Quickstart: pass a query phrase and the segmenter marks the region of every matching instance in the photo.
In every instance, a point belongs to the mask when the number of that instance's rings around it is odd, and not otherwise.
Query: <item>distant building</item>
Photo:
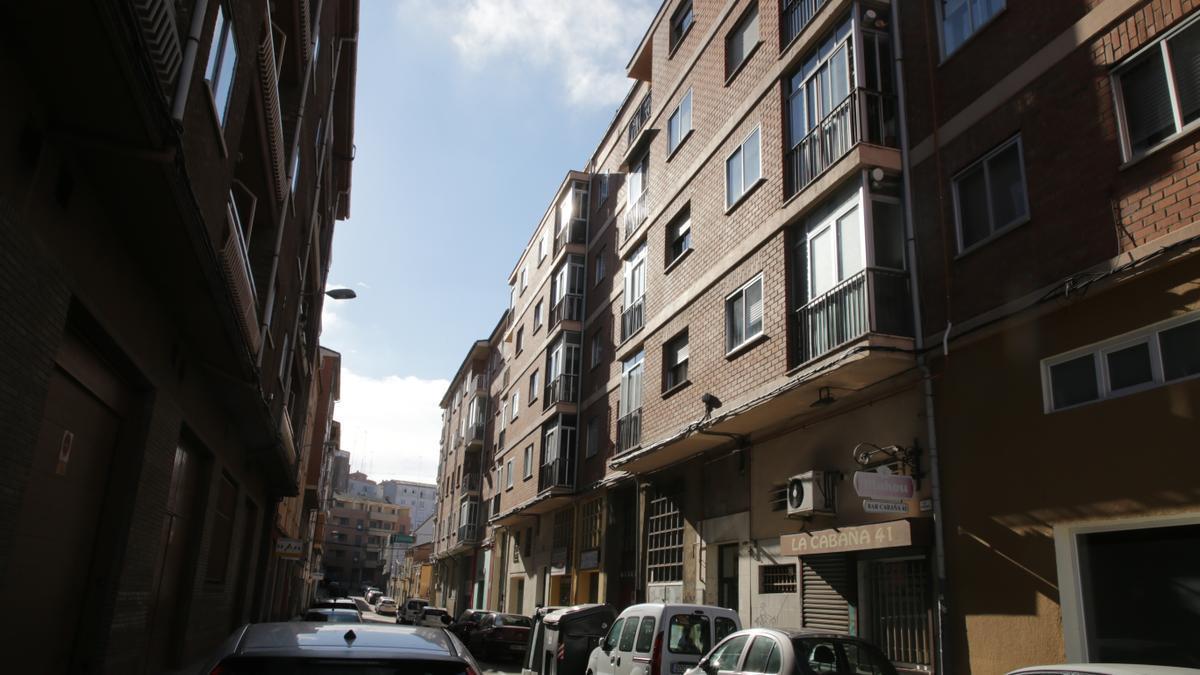
[[[363,472],[354,472],[349,475],[347,492],[357,496],[380,500],[384,499],[382,491],[377,483],[369,478]]]
[[[381,483],[382,497],[394,504],[410,507],[413,523],[422,523],[435,512],[437,496],[435,484],[395,480],[389,480]]]
[[[349,492],[349,485],[348,481],[349,473],[350,453],[347,451],[337,451],[333,461],[333,483],[335,492]],[[340,424],[335,421],[334,428],[337,435],[340,439]]]
[[[349,494],[334,494],[333,504],[326,523],[325,534],[324,576],[326,580],[346,583],[355,591],[360,584],[380,585],[384,582],[389,570],[385,567],[388,547],[395,533],[407,535],[412,531],[412,521],[408,508],[389,504],[383,501]]]

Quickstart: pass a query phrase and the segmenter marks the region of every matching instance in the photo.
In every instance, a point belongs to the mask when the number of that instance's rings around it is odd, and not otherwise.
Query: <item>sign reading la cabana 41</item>
[[[923,543],[924,528],[919,526],[915,528],[912,520],[898,520],[888,522],[857,526],[851,526],[805,533],[785,535],[781,537],[781,552],[785,555],[806,555],[909,546]]]

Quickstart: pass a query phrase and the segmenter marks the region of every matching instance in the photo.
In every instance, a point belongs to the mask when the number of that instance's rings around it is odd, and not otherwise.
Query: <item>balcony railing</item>
[[[786,46],[794,40],[812,20],[816,13],[830,0],[785,0],[781,15],[781,26],[782,44]]]
[[[474,375],[471,379],[471,386],[473,391],[478,392],[488,392],[488,383],[486,375],[487,374],[481,373]]]
[[[559,449],[565,453],[557,459],[541,465],[539,473],[539,492],[555,488],[573,489],[575,477],[573,452],[566,449]]]
[[[621,340],[623,342],[627,340],[641,330],[644,325],[644,296],[635,301],[623,310],[622,315]]]
[[[907,272],[877,268],[867,268],[839,284],[829,291],[807,303],[797,310],[802,363],[826,354],[851,341],[870,333],[912,337],[910,297]]]
[[[583,317],[583,299],[582,295],[568,294],[562,297],[551,307],[549,319],[550,329],[554,328],[563,321],[582,321]]]
[[[458,526],[458,541],[460,544],[477,543],[480,537],[481,527],[477,524],[466,524]]]
[[[632,145],[642,130],[650,120],[651,110],[651,95],[647,93],[638,108],[634,113],[628,125],[627,144]]]
[[[853,91],[805,136],[788,151],[785,162],[787,173],[787,197],[792,196],[811,183],[827,169],[844,156],[860,141],[893,147],[897,145],[896,128],[896,105],[894,96],[864,89],[858,89]]]
[[[578,375],[561,374],[548,382],[545,388],[544,407],[547,408],[558,403],[577,403],[579,379]]]
[[[468,468],[462,477],[461,487],[464,494],[464,499],[466,493],[477,492],[481,489],[481,475],[475,470]]]
[[[554,255],[556,255],[568,244],[586,244],[587,240],[587,221],[583,218],[572,218],[569,223],[562,227],[556,232],[553,245],[554,249]]]
[[[647,198],[648,190],[643,190],[641,194],[627,204],[626,210],[623,217],[623,228],[624,238],[627,240],[647,218],[648,214],[648,200]]]
[[[466,442],[468,446],[477,445],[481,445],[485,437],[486,426],[483,422],[469,423],[467,429]]]
[[[618,421],[618,451],[624,451],[639,446],[641,442],[641,411],[640,407],[623,416]]]

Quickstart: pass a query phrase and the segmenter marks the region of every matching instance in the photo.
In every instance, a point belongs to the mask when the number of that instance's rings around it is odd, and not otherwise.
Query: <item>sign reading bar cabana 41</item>
[[[857,526],[850,526],[805,533],[785,535],[781,536],[781,551],[783,555],[805,555],[854,551],[909,546],[926,543],[927,537],[926,523],[920,520],[898,520],[888,522]]]

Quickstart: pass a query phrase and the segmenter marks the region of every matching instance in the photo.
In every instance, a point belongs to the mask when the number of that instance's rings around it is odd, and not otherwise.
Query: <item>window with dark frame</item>
[[[236,35],[223,3],[217,5],[217,12],[208,59],[205,71],[205,80],[209,87],[216,109],[218,121],[223,128],[228,108],[237,59]]]
[[[785,593],[795,593],[797,589],[797,577],[796,566],[793,562],[788,564],[765,565],[759,566],[760,576],[760,593],[768,594]]]
[[[1129,160],[1138,157],[1200,119],[1200,21],[1194,20],[1170,33],[1114,71],[1113,78],[1117,96],[1125,158]]]
[[[596,455],[598,451],[599,441],[599,427],[595,416],[588,418],[586,432],[586,438],[585,457],[590,458]]]
[[[694,22],[693,4],[691,0],[683,0],[673,13],[671,19],[670,50],[674,50],[689,30]]]
[[[664,357],[663,357],[665,372],[664,391],[669,391],[686,382],[688,378],[688,332],[686,328],[682,333],[669,341],[664,346]]]
[[[727,337],[727,352],[731,352],[763,333],[763,278],[761,274],[726,298]]]
[[[734,28],[726,37],[726,79],[732,77],[743,64],[759,41],[758,10],[757,4],[753,4],[745,13]]]
[[[534,309],[533,322],[535,332],[542,325],[543,321],[543,301],[539,299],[535,305]]]
[[[686,205],[666,229],[667,241],[667,267],[672,264],[692,248],[690,205]]]
[[[756,127],[726,160],[726,208],[730,208],[740,200],[752,186],[756,184],[761,177],[761,138],[760,127]]]
[[[994,149],[956,175],[953,180],[953,194],[959,241],[959,251],[965,251],[1029,219],[1029,209],[1021,139],[1018,135]]]
[[[537,401],[538,385],[538,377],[539,373],[535,370],[530,375],[528,381],[529,390],[528,401],[530,403]]]
[[[523,335],[523,327],[519,327],[516,334],[515,350],[518,355],[523,351],[523,342],[524,344]]]

